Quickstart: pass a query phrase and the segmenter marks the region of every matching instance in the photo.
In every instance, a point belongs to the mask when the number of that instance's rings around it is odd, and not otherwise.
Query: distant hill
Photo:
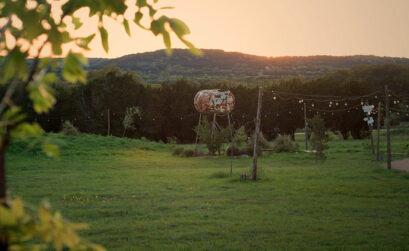
[[[166,55],[165,50],[127,55],[122,57],[113,59],[93,58],[89,59],[90,63],[88,70],[98,69],[111,65],[115,65],[125,71],[134,71],[141,75],[147,83],[159,83],[165,81],[171,81],[183,77],[194,79],[201,81],[226,79],[228,80],[251,81],[259,81],[274,80],[292,77],[299,76],[309,79],[324,75],[327,73],[342,69],[346,69],[360,65],[394,63],[409,66],[409,58],[366,56],[362,55],[350,56],[314,56],[292,57],[270,57],[258,56],[235,52],[226,52],[222,50],[215,50],[203,49],[204,54],[201,58],[190,54],[188,50],[179,49],[175,49],[170,57]]]

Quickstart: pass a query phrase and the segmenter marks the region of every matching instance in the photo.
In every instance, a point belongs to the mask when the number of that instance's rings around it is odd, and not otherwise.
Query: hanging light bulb
[[[329,103],[331,106],[333,102],[331,101]]]
[[[338,104],[340,103],[336,102],[336,106],[340,105]]]
[[[330,105],[329,103],[329,107],[332,107],[331,103]]]
[[[314,107],[316,105],[312,103],[311,106]]]
[[[398,102],[394,101],[392,102],[395,104]]]
[[[332,117],[334,115],[333,111],[332,113]]]
[[[361,101],[361,105],[364,105],[364,103],[365,102]]]
[[[398,101],[397,99],[397,103],[400,103],[399,99]]]
[[[397,112],[397,116],[398,115],[401,113]]]
[[[291,114],[291,111],[289,111],[289,114]]]
[[[344,105],[347,106],[348,105],[346,101]]]
[[[375,94],[375,99],[377,99],[377,96]]]
[[[273,99],[276,100],[276,96],[274,96]]]

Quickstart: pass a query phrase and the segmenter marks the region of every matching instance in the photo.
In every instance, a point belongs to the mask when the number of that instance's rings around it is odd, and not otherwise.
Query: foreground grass
[[[227,175],[230,163],[229,158],[183,158],[171,156],[171,146],[145,141],[86,135],[77,137],[57,136],[64,143],[60,159],[56,161],[43,157],[36,147],[26,151],[23,143],[14,144],[8,158],[8,179],[12,196],[21,196],[26,201],[36,205],[45,196],[51,201],[54,208],[62,211],[65,217],[75,222],[87,222],[92,227],[81,235],[111,250],[142,250],[207,249],[211,250],[274,249],[396,249],[409,250],[409,174],[385,170],[368,152],[366,141],[331,141],[327,162],[316,164],[312,155],[305,153],[271,154],[259,158],[260,180],[256,183],[239,180],[239,175],[248,172],[252,162],[251,158],[239,158],[234,160],[233,178]],[[409,134],[395,134],[393,140],[395,149],[404,150],[409,140]]]

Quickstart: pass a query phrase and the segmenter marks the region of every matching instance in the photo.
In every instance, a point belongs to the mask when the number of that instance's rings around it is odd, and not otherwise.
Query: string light
[[[344,105],[347,106],[348,105],[346,101]]]

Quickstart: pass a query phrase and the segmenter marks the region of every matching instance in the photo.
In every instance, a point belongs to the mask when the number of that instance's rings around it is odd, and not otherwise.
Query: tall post
[[[107,136],[111,135],[110,134],[110,112],[108,108],[107,110]]]
[[[201,121],[202,114],[200,112],[199,115],[200,113],[199,117],[199,121],[197,129],[197,133],[195,143],[195,153],[197,153],[198,147],[198,141],[200,129]]]
[[[391,169],[391,152],[390,135],[390,115],[389,98],[389,94],[388,87],[389,86],[385,85],[385,100],[386,124],[387,148],[387,168],[390,169]]]
[[[231,145],[230,149],[231,149],[230,155],[231,153],[230,169],[230,176],[232,176],[232,165],[234,153],[234,139],[232,131],[233,128],[231,126],[230,117],[230,113],[227,114],[228,118],[228,122],[230,130],[231,138]]]
[[[214,151],[215,151],[214,146],[214,135],[216,127],[216,113],[214,113],[213,116],[212,130],[211,135],[211,146],[213,150]]]
[[[304,101],[303,105],[304,103],[304,112],[305,128],[305,146],[307,152],[308,150],[308,125],[306,113],[306,104]]]
[[[257,161],[258,155],[257,151],[258,147],[258,141],[260,130],[261,107],[262,102],[263,88],[262,86],[259,87],[258,98],[258,102],[256,120],[256,124],[254,141],[253,160],[252,180],[255,181],[257,180]]]
[[[381,102],[378,102],[378,107],[377,128],[377,143],[376,156],[376,160],[379,161],[380,159],[380,134],[381,118]]]

